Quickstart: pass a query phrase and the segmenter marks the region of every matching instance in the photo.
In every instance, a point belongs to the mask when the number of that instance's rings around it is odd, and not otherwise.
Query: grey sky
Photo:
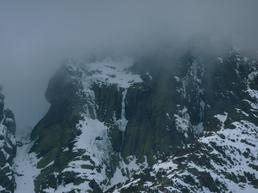
[[[79,55],[100,48],[132,48],[147,49],[143,46],[155,45],[159,41],[164,41],[174,39],[184,42],[195,36],[207,36],[213,38],[214,42],[222,42],[226,39],[241,47],[256,49],[258,44],[258,10],[258,1],[254,0],[237,1],[239,0],[219,1],[199,0],[193,1],[187,0],[173,1],[79,1],[13,1],[2,0],[0,4],[0,82],[4,87],[4,91],[7,97],[7,105],[13,109],[17,118],[18,125],[22,127],[35,124],[42,116],[48,107],[44,98],[44,94],[48,80],[58,66],[61,59],[72,55]]]

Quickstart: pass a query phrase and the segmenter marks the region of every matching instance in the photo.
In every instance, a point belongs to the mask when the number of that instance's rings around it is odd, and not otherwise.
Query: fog
[[[48,104],[45,100],[44,95],[48,81],[60,64],[61,60],[66,57],[86,54],[98,50],[113,50],[118,51],[147,50],[161,43],[170,43],[178,45],[185,44],[196,37],[204,37],[209,40],[213,46],[219,49],[227,42],[244,49],[257,50],[258,40],[257,36],[258,32],[258,1],[254,0],[236,1],[211,1],[207,0],[191,1],[132,1],[77,1],[6,1],[0,1],[0,82],[3,86],[6,97],[6,106],[11,108],[15,113],[19,130],[32,126],[39,120],[48,108]]]

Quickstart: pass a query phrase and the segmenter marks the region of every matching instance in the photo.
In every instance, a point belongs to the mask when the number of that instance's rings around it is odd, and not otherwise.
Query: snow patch
[[[15,176],[15,180],[17,184],[16,188],[15,193],[33,193],[34,191],[34,182],[35,178],[39,175],[40,171],[41,170],[37,169],[37,165],[38,159],[37,159],[35,154],[33,153],[29,153],[32,143],[29,143],[29,138],[24,138],[20,141],[24,144],[23,145],[19,147],[18,145],[17,150],[17,154],[14,160],[14,170],[16,174]]]
[[[227,121],[228,113],[224,112],[224,114],[218,114],[213,117],[217,118],[220,122],[221,124],[221,128],[224,129],[225,123],[226,119]]]

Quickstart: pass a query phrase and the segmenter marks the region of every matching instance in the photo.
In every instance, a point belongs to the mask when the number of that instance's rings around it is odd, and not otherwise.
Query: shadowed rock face
[[[247,99],[254,102],[256,101],[245,91],[248,89],[248,76],[256,67],[256,63],[250,64],[254,61],[246,61],[236,53],[226,57],[223,63],[216,59],[211,64],[187,54],[180,59],[178,66],[174,66],[171,70],[159,68],[154,69],[148,68],[148,63],[140,63],[145,66],[142,76],[145,82],[133,86],[128,89],[126,97],[126,115],[128,122],[124,138],[124,142],[117,145],[117,140],[122,139],[118,134],[112,138],[113,144],[116,144],[123,156],[136,155],[140,157],[146,154],[151,160],[158,151],[169,155],[181,150],[185,145],[193,142],[206,131],[215,131],[221,128],[221,123],[215,116],[225,112],[229,112],[224,126],[229,126],[234,121],[239,121],[243,119],[247,119],[256,123],[256,119],[249,107],[243,99]],[[237,111],[243,109],[251,114],[248,118]],[[144,73],[150,72],[151,78]]]
[[[50,81],[46,96],[51,105],[49,111],[33,130],[32,137],[35,142],[31,151],[37,153],[39,159],[38,166],[41,171],[34,181],[36,192],[47,192],[51,190],[70,192],[78,191],[109,192],[116,190],[123,192],[138,192],[142,191],[153,192],[161,191],[190,192],[200,192],[204,191],[219,192],[233,191],[231,184],[244,183],[243,187],[250,183],[253,189],[257,187],[257,174],[248,169],[257,167],[254,162],[258,159],[253,154],[256,150],[248,147],[248,142],[255,146],[257,142],[251,142],[255,137],[258,113],[257,108],[258,97],[257,92],[258,88],[257,63],[255,59],[243,57],[236,51],[222,57],[204,58],[187,53],[177,60],[162,58],[162,60],[144,59],[124,68],[109,61],[80,64],[75,63],[63,66]],[[244,168],[230,173],[225,172],[221,174],[223,178],[216,178],[218,172],[222,170],[221,165],[228,169],[239,163],[236,157],[237,153],[246,163],[253,162]],[[242,132],[242,136],[246,137],[237,142],[232,133]],[[229,155],[229,148],[232,148],[233,155]],[[170,65],[159,65],[165,61]],[[236,143],[228,146],[234,139]],[[244,150],[236,145],[241,144]],[[212,135],[219,135],[218,139]]]
[[[13,165],[13,161],[16,154],[16,150],[15,131],[16,127],[14,114],[13,114],[11,110],[7,109],[4,109],[4,96],[1,92],[0,95],[0,192],[3,193],[10,193],[14,191],[16,185],[14,176]]]

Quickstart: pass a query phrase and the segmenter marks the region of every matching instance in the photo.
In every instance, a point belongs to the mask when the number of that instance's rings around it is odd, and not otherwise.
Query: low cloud
[[[256,50],[258,46],[258,27],[257,22],[258,14],[257,10],[258,2],[254,0],[238,1],[185,1],[143,1],[139,2],[127,1],[86,2],[88,1],[43,1],[39,2],[31,1],[0,1],[0,83],[4,85],[4,91],[7,96],[7,105],[15,111],[17,117],[18,125],[22,127],[35,124],[42,116],[48,106],[44,98],[44,93],[49,79],[64,57],[78,55],[101,50],[127,51],[138,50],[147,50],[159,44],[168,43],[179,45],[186,44],[197,37],[205,37],[211,44],[220,49],[224,45],[229,43],[245,49]],[[198,46],[205,48],[205,43]]]

